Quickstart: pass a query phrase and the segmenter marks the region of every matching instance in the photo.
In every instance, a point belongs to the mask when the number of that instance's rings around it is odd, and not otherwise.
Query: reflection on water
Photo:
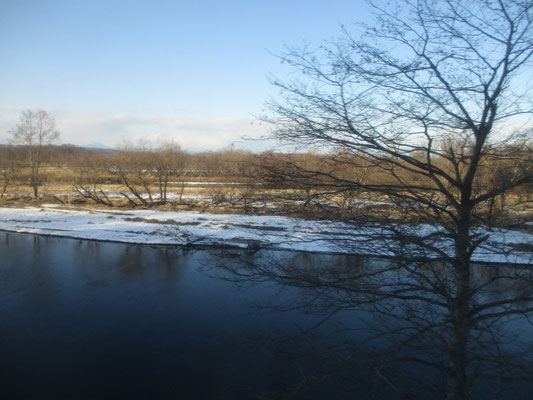
[[[233,274],[233,281],[255,283],[264,280],[277,283],[280,288],[299,288],[298,297],[288,304],[283,299],[275,309],[301,309],[323,316],[323,322],[330,322],[333,315],[342,325],[340,332],[344,333],[345,340],[342,352],[334,355],[346,359],[346,367],[353,367],[356,359],[362,371],[356,371],[352,377],[359,376],[364,370],[369,374],[366,384],[379,389],[371,391],[375,398],[529,398],[533,376],[531,345],[533,330],[528,318],[533,312],[533,268],[525,266],[501,266],[473,265],[469,275],[447,264],[435,262],[390,260],[340,256],[313,256],[306,253],[287,258],[272,257],[234,263],[220,262],[224,270]]]
[[[450,333],[453,328],[444,302],[453,278],[445,266],[425,265],[400,269],[386,261],[359,257],[333,256],[277,252],[242,253],[219,250],[194,250],[117,244],[1,233],[0,296],[0,392],[3,398],[229,398],[421,398],[445,396]],[[533,332],[529,324],[509,311],[529,309],[530,271],[504,267],[476,267],[472,279],[477,292],[472,296],[467,370],[472,397],[487,398],[512,393],[513,398],[528,398],[524,382],[531,377],[531,360],[523,353]],[[507,381],[511,373],[521,381]]]

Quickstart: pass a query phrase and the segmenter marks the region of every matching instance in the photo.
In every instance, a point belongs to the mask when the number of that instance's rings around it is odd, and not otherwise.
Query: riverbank
[[[155,245],[200,246],[219,246],[243,248],[253,251],[261,248],[326,253],[353,254],[393,257],[400,251],[407,251],[413,257],[436,257],[437,253],[431,251],[431,247],[446,252],[451,251],[451,243],[441,238],[436,243],[433,237],[442,230],[429,225],[408,225],[386,226],[374,223],[357,224],[329,221],[315,221],[277,216],[259,216],[224,214],[214,214],[190,211],[178,211],[130,210],[126,211],[64,207],[53,204],[43,204],[37,207],[0,208],[0,230],[7,231],[93,240]],[[528,264],[533,263],[533,234],[521,230],[483,228],[476,230],[477,234],[486,236],[486,240],[474,253],[473,260],[477,262]],[[405,248],[395,235],[399,232],[417,238],[421,241],[434,240],[431,246]]]

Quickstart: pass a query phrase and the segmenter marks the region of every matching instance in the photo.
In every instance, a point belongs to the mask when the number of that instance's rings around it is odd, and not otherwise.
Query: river
[[[341,266],[343,272],[380,268],[386,262],[378,259],[285,252],[252,252],[218,249],[195,249],[143,246],[7,233],[0,234],[0,355],[0,393],[3,398],[215,398],[219,399],[290,398],[314,399],[329,398],[401,398],[407,395],[424,398],[428,388],[400,387],[406,376],[414,376],[413,382],[439,382],[439,374],[405,360],[410,348],[388,364],[382,360],[391,358],[385,349],[396,345],[395,340],[405,341],[405,336],[386,335],[377,328],[404,328],[406,324],[388,316],[391,303],[369,306],[370,302],[361,298],[359,289],[348,289],[337,283],[324,285],[325,276],[312,273],[329,265]],[[506,322],[502,332],[526,337],[533,333],[526,321],[513,318]],[[444,355],[424,339],[414,346],[417,357],[430,361]],[[497,388],[513,391],[515,398],[527,398],[528,390],[524,383],[502,383]],[[491,383],[472,385],[472,393],[482,399],[488,392],[497,394]],[[394,315],[420,309],[419,304],[410,310],[398,305]],[[288,269],[300,271],[301,281],[286,273]],[[509,289],[504,285],[483,296],[501,297],[494,291]],[[523,351],[525,344],[512,350]],[[514,342],[502,348],[516,347]]]

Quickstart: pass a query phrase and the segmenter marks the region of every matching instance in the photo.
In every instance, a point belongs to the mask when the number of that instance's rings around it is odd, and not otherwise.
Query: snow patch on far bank
[[[393,256],[402,250],[414,255],[434,256],[431,250],[421,251],[414,247],[404,247],[391,238],[387,240],[379,240],[390,231],[378,225],[357,225],[327,221],[312,221],[275,216],[220,215],[197,212],[178,212],[143,210],[117,211],[67,209],[50,204],[39,207],[15,208],[0,208],[0,230],[62,236],[73,238],[156,245],[220,245],[251,249],[264,248],[330,253],[348,253],[385,256]],[[533,235],[525,232],[500,229],[478,231],[487,237],[486,244],[474,252],[474,260],[481,262],[516,263],[527,264],[532,262],[532,252],[516,250],[521,247],[527,247],[533,243]],[[394,227],[421,238],[436,232],[437,228],[427,225],[410,227]],[[435,250],[450,254],[451,248],[449,241],[439,239]]]

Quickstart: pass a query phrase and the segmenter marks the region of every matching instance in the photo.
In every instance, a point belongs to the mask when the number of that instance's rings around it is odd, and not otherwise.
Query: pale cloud
[[[61,143],[84,145],[92,143],[100,143],[113,147],[120,143],[123,139],[136,140],[141,138],[153,140],[162,139],[173,139],[181,145],[183,149],[191,151],[218,150],[234,144],[238,148],[242,148],[254,150],[261,150],[267,147],[265,143],[250,141],[244,141],[242,137],[251,138],[257,138],[266,134],[266,127],[251,117],[202,118],[179,115],[144,115],[138,116],[100,112],[78,112],[59,110],[47,110],[56,120],[56,125],[61,134]],[[9,136],[8,131],[16,126],[20,113],[25,109],[14,107],[5,106],[0,108],[0,143],[7,143]]]

